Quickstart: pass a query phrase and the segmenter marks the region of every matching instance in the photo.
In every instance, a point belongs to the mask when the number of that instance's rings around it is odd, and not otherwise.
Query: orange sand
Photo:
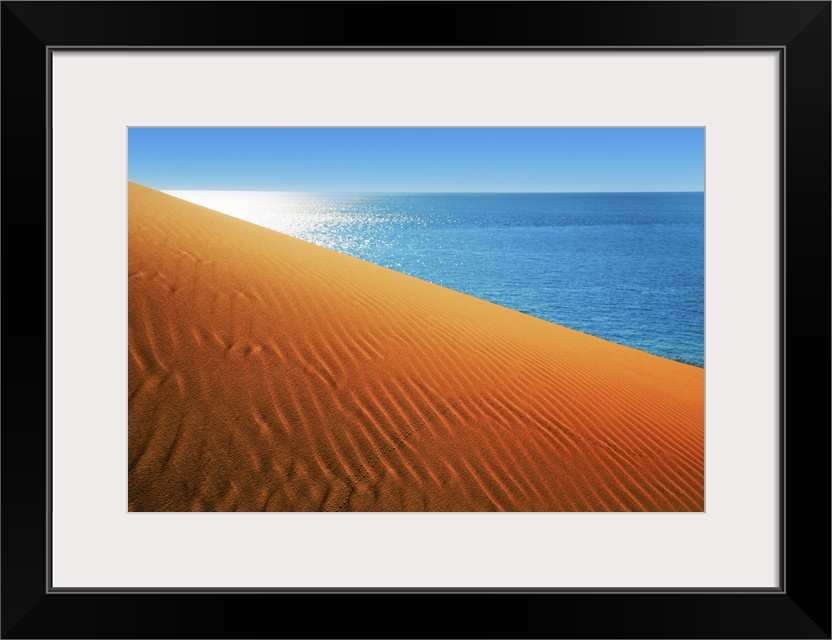
[[[704,503],[704,370],[620,346],[298,240],[132,183],[129,189],[129,510],[133,511],[702,511]]]

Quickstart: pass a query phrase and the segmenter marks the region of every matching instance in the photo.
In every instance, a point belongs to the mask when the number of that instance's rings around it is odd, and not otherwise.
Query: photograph
[[[283,128],[129,127],[128,132],[128,511],[132,512],[705,512],[705,127],[303,127]]]

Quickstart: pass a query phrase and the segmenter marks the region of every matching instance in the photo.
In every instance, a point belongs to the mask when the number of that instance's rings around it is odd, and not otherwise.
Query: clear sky
[[[258,190],[317,192],[503,192],[704,191],[704,128],[262,128],[130,128],[129,132],[128,167],[129,180],[160,190],[189,189]]]

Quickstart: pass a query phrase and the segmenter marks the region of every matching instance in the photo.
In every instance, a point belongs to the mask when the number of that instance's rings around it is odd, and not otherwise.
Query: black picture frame
[[[2,512],[2,638],[467,637],[678,638],[830,638],[830,325],[830,2],[745,2],[319,3],[249,2],[2,2],[2,237],[2,407],[0,508]],[[781,306],[780,310],[781,538],[780,588],[766,590],[679,590],[441,591],[427,590],[375,591],[193,592],[57,592],[49,587],[49,429],[51,422],[50,207],[49,88],[51,51],[68,47],[93,49],[156,48],[461,48],[474,50],[538,48],[748,50],[778,50],[781,64]]]

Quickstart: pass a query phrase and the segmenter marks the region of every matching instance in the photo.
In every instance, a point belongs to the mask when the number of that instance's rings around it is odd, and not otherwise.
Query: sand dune
[[[129,510],[137,511],[702,511],[704,504],[704,370],[620,346],[319,247],[131,183],[129,189]]]

